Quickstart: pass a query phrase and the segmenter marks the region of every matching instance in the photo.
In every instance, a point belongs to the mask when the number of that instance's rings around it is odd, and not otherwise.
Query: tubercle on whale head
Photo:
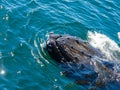
[[[76,62],[87,60],[93,57],[94,55],[99,56],[100,53],[94,48],[86,41],[80,39],[76,37],[68,35],[62,35],[58,34],[50,33],[46,44],[48,53],[49,53],[52,58],[58,62],[69,62],[78,63]]]
[[[63,63],[73,61],[71,58],[67,57],[65,53],[63,53],[64,49],[61,48],[61,44],[58,44],[59,40],[60,39],[63,38],[62,42],[63,44],[64,42],[64,38],[63,37],[69,36],[67,34],[66,36],[58,34],[50,33],[46,44],[48,53],[49,53],[52,58],[59,63]],[[70,37],[66,37],[68,38]]]
[[[50,56],[56,61],[61,64],[62,64],[63,68],[66,69],[68,69],[63,72],[64,75],[73,79],[74,77],[77,84],[85,85],[87,84],[92,85],[96,87],[95,89],[93,88],[92,88],[88,90],[96,90],[97,87],[102,87],[108,83],[106,82],[109,82],[109,77],[110,78],[113,78],[111,79],[110,79],[112,82],[112,79],[117,77],[116,76],[114,77],[114,72],[112,72],[114,69],[114,64],[108,62],[104,62],[102,61],[104,58],[101,52],[100,52],[90,45],[89,42],[82,40],[73,36],[66,35],[62,35],[51,33],[50,32],[49,37],[46,43],[46,48]],[[74,73],[74,71],[72,72],[73,68],[75,71],[76,72],[80,74],[78,74]],[[69,69],[65,68],[67,67],[71,69]]]

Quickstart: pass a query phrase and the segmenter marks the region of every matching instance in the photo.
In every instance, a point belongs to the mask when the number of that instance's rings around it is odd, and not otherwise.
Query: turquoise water
[[[61,75],[61,70],[57,65],[49,56],[43,49],[46,40],[50,31],[58,34],[69,34],[73,36],[76,36],[85,40],[87,40],[95,47],[101,50],[106,56],[110,60],[115,62],[120,63],[120,6],[120,0],[19,0],[0,0],[0,90],[87,90],[83,86],[77,85],[70,79]],[[108,90],[114,90],[108,87]],[[112,87],[118,88],[113,85]]]

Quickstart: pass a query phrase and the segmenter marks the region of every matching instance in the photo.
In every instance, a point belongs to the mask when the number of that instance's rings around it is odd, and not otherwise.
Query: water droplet
[[[13,58],[14,54],[14,53],[12,52],[10,53]]]
[[[54,85],[54,88],[58,88],[58,86],[56,85]]]
[[[7,13],[5,18],[8,22],[9,17]]]
[[[23,45],[23,43],[20,43],[21,48]]]
[[[8,21],[9,17],[7,13],[4,18],[3,16],[3,20],[4,20]]]
[[[60,72],[60,75],[63,76],[63,72]]]
[[[58,79],[54,79],[55,83],[57,80]]]
[[[17,74],[21,74],[21,71],[18,71]]]
[[[7,41],[7,38],[4,38],[4,41]]]
[[[29,13],[27,13],[26,15],[28,18],[29,14]]]

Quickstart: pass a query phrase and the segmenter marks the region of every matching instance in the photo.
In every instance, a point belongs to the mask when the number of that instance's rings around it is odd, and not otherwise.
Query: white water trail
[[[98,49],[104,54],[107,59],[112,61],[113,62],[119,62],[120,64],[120,48],[116,42],[108,37],[108,36],[105,35],[97,32],[94,32],[88,31],[88,42],[94,47]]]

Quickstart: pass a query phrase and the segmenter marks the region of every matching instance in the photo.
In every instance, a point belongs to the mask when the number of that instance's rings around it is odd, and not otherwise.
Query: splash
[[[120,48],[115,41],[114,41],[105,35],[97,32],[94,32],[88,31],[88,40],[92,46],[99,49],[105,56],[108,60],[117,61],[117,63],[120,57],[119,54],[120,56]]]

